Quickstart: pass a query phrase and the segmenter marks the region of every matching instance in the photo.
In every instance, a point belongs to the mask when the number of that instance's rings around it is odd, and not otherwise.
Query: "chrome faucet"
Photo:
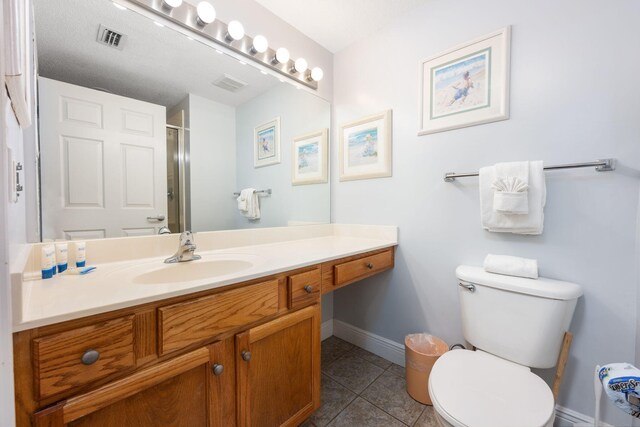
[[[180,241],[178,250],[172,257],[165,259],[164,263],[174,263],[192,261],[201,259],[201,256],[194,254],[196,247],[195,243],[193,241],[193,235],[191,231],[184,231],[180,236]]]

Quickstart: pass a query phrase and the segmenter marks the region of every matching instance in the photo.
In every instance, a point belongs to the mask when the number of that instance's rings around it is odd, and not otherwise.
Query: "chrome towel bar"
[[[616,159],[612,158],[607,159],[602,159],[592,162],[588,162],[567,164],[550,166],[544,167],[544,170],[550,170],[567,169],[578,168],[595,167],[595,171],[602,172],[611,171],[615,170]],[[457,178],[478,176],[479,172],[461,173],[449,172],[444,175],[444,182],[453,182]]]
[[[266,195],[271,195],[272,193],[272,189],[268,188],[270,189],[261,190],[257,190],[256,193]],[[236,197],[240,196],[240,192],[233,192],[234,196]]]

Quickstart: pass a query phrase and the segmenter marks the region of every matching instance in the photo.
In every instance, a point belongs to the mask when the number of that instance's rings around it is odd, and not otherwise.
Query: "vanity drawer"
[[[159,350],[161,355],[204,341],[230,329],[254,322],[268,316],[276,314],[278,310],[278,278],[268,281],[243,287],[192,300],[158,308]]]
[[[33,340],[33,353],[36,394],[40,400],[57,394],[92,382],[118,372],[122,372],[135,367],[134,342],[133,334],[134,324],[134,315],[124,317],[99,323],[65,332],[39,338]]]
[[[334,266],[334,286],[339,287],[367,277],[375,274],[379,272],[394,267],[393,247],[380,253],[374,254],[343,263]]]
[[[313,270],[289,276],[288,282],[289,286],[289,308],[292,309],[303,307],[314,303],[318,301],[320,297],[321,277],[321,270],[317,268]]]

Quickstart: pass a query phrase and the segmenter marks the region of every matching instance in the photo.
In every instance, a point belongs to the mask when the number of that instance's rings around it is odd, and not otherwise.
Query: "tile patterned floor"
[[[403,368],[365,350],[332,336],[322,342],[321,364],[322,368],[322,407],[308,420],[301,427],[438,427],[432,407],[424,405],[414,400],[407,394]]]

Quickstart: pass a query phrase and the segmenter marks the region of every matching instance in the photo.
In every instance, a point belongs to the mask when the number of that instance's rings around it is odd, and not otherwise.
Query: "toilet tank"
[[[574,283],[543,278],[531,279],[488,273],[482,267],[468,266],[459,266],[456,270],[463,331],[465,339],[476,348],[525,366],[539,368],[550,368],[556,365],[563,340],[564,333],[568,330],[578,298],[582,295],[582,288]]]

